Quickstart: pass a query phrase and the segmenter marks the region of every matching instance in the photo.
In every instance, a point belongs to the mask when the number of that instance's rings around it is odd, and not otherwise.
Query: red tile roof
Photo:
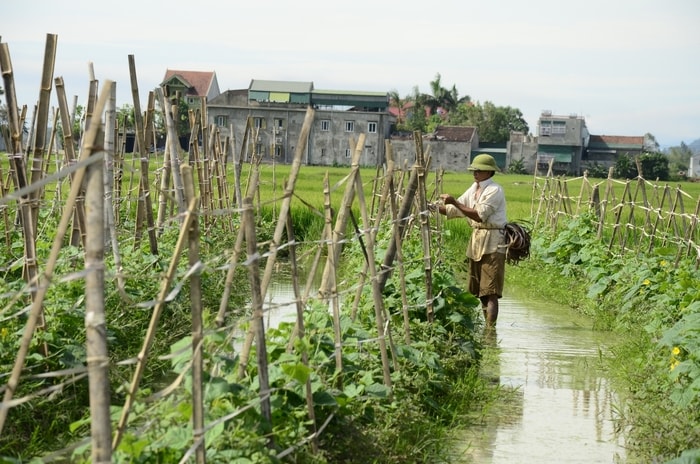
[[[641,149],[644,145],[644,136],[625,136],[603,135],[591,135],[589,141],[589,145],[602,145],[611,146],[616,145],[635,146],[639,146]]]
[[[188,84],[189,89],[187,95],[192,96],[203,97],[207,96],[210,88],[215,77],[215,72],[211,71],[193,71],[175,70],[167,69],[161,85],[168,83],[172,78],[176,77]]]

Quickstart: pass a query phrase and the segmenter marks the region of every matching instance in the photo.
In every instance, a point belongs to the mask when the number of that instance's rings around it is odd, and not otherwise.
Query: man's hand
[[[448,194],[442,194],[440,195],[440,199],[445,205],[449,204],[453,204],[452,205],[456,204],[456,200],[452,195]]]

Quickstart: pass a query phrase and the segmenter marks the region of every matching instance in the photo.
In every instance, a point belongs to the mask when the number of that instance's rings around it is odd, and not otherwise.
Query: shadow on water
[[[613,391],[600,367],[599,357],[604,355],[612,334],[594,331],[590,322],[566,308],[555,304],[529,303],[503,297],[501,303],[497,331],[485,344],[483,373],[503,388],[504,399],[476,419],[477,425],[458,434],[460,461],[484,464],[511,463],[613,463],[624,462],[623,440],[614,435]]]

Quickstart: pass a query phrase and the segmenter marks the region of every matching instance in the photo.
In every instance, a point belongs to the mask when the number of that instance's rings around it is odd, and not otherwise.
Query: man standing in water
[[[506,249],[504,228],[507,222],[505,194],[503,188],[492,179],[498,169],[495,159],[487,153],[475,156],[468,170],[472,171],[475,182],[456,200],[451,194],[441,194],[442,203],[438,207],[440,213],[451,219],[459,217],[466,218],[473,230],[466,254],[469,261],[469,281],[468,290],[480,299],[487,327],[495,327],[499,311],[498,300],[502,297],[505,273]]]

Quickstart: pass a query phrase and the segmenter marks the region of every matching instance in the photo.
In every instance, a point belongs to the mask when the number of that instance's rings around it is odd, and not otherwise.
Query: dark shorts
[[[490,253],[492,254],[483,255],[480,261],[470,260],[469,273],[469,283],[468,288],[469,292],[478,297],[493,295],[497,295],[500,299],[503,293],[505,272],[505,253]]]

